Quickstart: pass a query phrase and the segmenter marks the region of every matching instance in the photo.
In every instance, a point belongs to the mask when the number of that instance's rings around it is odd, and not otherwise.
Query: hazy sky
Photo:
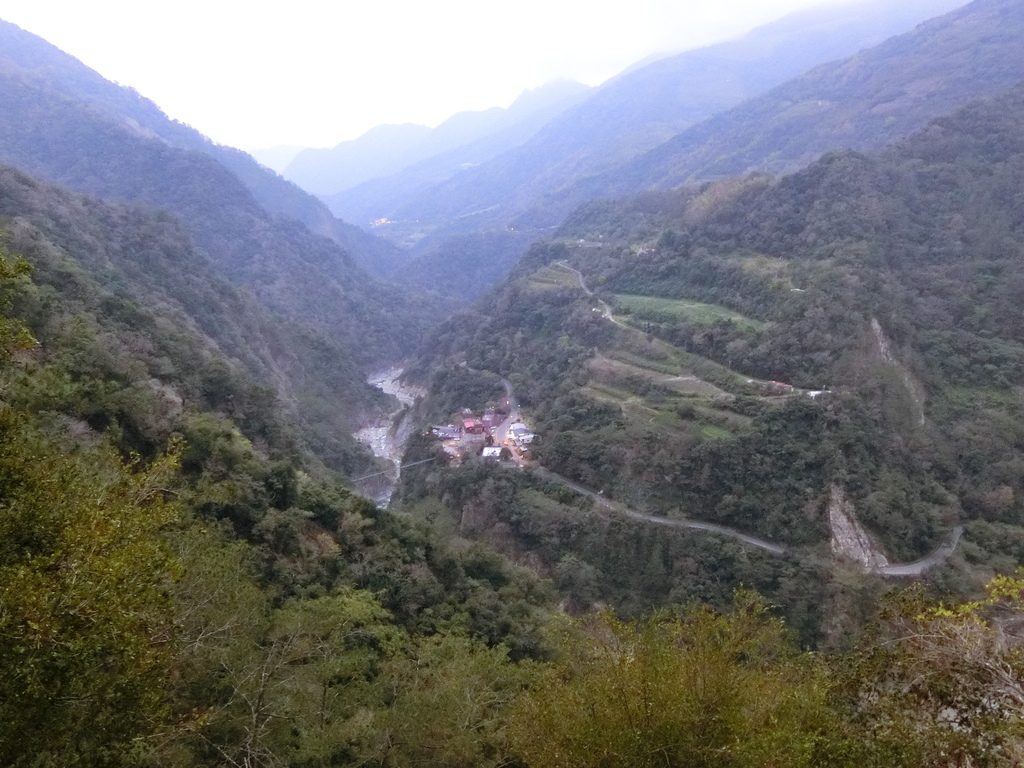
[[[651,53],[694,47],[732,37],[796,9],[844,0],[622,0],[613,4],[590,0],[519,0],[499,3],[482,0],[361,0],[293,0],[263,3],[237,0],[0,0],[0,17],[45,38],[110,79],[136,88],[172,117],[188,123],[220,143],[251,149],[283,144],[330,147],[384,122],[413,122],[434,125],[457,111],[507,105],[522,91],[563,75],[594,86]]]

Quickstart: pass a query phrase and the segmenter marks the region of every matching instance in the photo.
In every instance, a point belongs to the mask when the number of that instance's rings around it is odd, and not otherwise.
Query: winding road
[[[592,499],[600,510],[637,520],[663,526],[704,531],[728,537],[777,555],[786,555],[791,551],[787,546],[756,537],[726,526],[704,522],[660,517],[640,512],[613,501],[558,474],[536,465],[531,468],[539,476],[561,484],[580,494]],[[872,571],[885,577],[918,577],[933,566],[941,564],[953,554],[964,532],[964,526],[956,526],[951,533],[950,539],[925,558],[910,563],[894,564],[873,568]]]
[[[728,527],[710,523],[661,517],[640,512],[608,499],[602,495],[573,482],[558,474],[537,465],[531,467],[535,473],[542,477],[559,483],[582,495],[591,498],[599,508],[615,514],[641,521],[669,527],[695,529],[714,533],[735,539],[755,547],[780,555],[785,555],[789,551],[785,546],[743,533]]]
[[[601,313],[604,318],[617,325],[628,330],[634,330],[624,323],[618,320],[613,316],[610,305],[601,298],[596,296],[594,292],[588,288],[581,272],[571,266],[564,259],[554,262],[558,265],[576,274],[580,289],[588,296],[596,299],[600,307]]]
[[[904,576],[920,576],[928,569],[945,561],[955,550],[964,532],[964,526],[960,525],[954,528],[948,541],[939,546],[932,554],[920,560],[905,564],[892,564],[874,569],[883,576],[899,577]]]
[[[661,517],[640,512],[608,499],[601,494],[589,489],[537,464],[530,467],[537,475],[560,484],[593,500],[597,509],[643,522],[669,527],[699,530],[728,537],[754,547],[780,556],[788,554],[790,550],[785,545],[769,541],[726,526],[705,522]],[[874,572],[887,577],[919,576],[930,568],[943,562],[955,551],[964,531],[963,526],[957,526],[952,532],[950,539],[925,558],[911,563],[889,565],[873,568]],[[516,403],[511,383],[503,377],[502,382],[510,405],[514,410],[514,417],[519,419],[519,409]],[[563,262],[556,262],[577,274],[581,288],[589,295],[594,296],[586,287],[581,273]],[[610,315],[610,307],[598,298],[607,317],[618,324]],[[513,420],[511,412],[508,424]]]

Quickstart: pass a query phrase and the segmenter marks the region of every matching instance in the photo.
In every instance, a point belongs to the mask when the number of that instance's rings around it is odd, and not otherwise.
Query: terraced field
[[[530,276],[528,285],[531,290],[540,291],[569,288],[579,288],[579,278],[575,272],[557,263],[553,263],[543,267]]]
[[[705,325],[709,325],[719,322],[731,322],[741,328],[757,332],[764,327],[764,323],[716,305],[686,300],[678,300],[656,297],[625,294],[615,294],[614,299],[614,307],[616,314],[629,322],[632,317],[664,322],[684,322]]]

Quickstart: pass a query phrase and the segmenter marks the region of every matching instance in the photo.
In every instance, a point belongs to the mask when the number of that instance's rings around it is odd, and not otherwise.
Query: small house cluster
[[[469,457],[480,455],[484,460],[497,461],[514,461],[518,463],[529,460],[528,450],[537,437],[519,417],[517,408],[508,401],[504,401],[502,406],[486,408],[481,414],[465,408],[450,424],[433,426],[430,432],[440,440],[453,462],[459,463]]]

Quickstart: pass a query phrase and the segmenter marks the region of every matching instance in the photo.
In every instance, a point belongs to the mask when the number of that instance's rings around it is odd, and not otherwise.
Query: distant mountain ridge
[[[965,7],[921,25],[918,29],[838,62],[824,64],[783,85],[689,129],[651,151],[606,174],[584,180],[544,202],[562,210],[581,200],[713,179],[753,171],[784,173],[803,167],[823,153],[838,147],[876,149],[979,97],[999,92],[1024,78],[1024,5],[1014,0],[976,0]]]
[[[276,146],[257,149],[247,149],[248,153],[261,164],[277,173],[281,174],[298,153],[308,147],[291,145],[276,145]]]
[[[352,456],[366,454],[355,448],[350,434],[381,407],[379,394],[365,383],[365,370],[406,357],[439,315],[436,300],[422,291],[384,284],[363,271],[335,239],[313,230],[298,218],[282,214],[281,207],[294,203],[313,215],[322,211],[325,223],[337,222],[315,199],[260,166],[242,152],[206,143],[204,152],[179,146],[142,123],[143,119],[190,142],[200,135],[163,117],[150,102],[112,84],[35,38],[7,24],[1,31],[20,39],[28,51],[18,52],[30,66],[24,71],[9,56],[0,58],[0,161],[31,175],[114,204],[131,203],[156,220],[173,219],[174,244],[159,251],[165,284],[156,294],[145,289],[146,267],[122,268],[127,296],[152,296],[161,304],[168,293],[184,303],[196,282],[204,289],[230,284],[222,299],[239,310],[229,323],[217,322],[215,313],[202,309],[206,321],[195,319],[205,334],[272,387],[306,427],[319,453],[335,467],[352,466]],[[88,207],[69,196],[17,180],[14,186],[24,201],[6,211],[11,218],[29,214],[42,231],[64,214],[61,205]],[[36,189],[55,202],[56,215],[32,203]],[[142,257],[153,244],[140,235],[138,250],[122,250],[122,258]],[[273,333],[252,332],[239,339],[237,325],[274,327]],[[116,229],[97,227],[81,217],[81,227],[95,229],[104,242]],[[283,192],[276,210],[260,203]],[[54,66],[36,66],[40,56],[56,58]],[[103,216],[103,205],[92,206]]]
[[[197,151],[212,157],[234,173],[256,198],[259,204],[274,214],[295,218],[317,233],[333,239],[348,250],[356,262],[373,273],[388,271],[405,257],[387,242],[336,218],[322,202],[258,163],[249,155],[237,149],[216,144],[189,126],[170,119],[155,104],[132,89],[109,82],[81,62],[39,37],[0,19],[0,74],[15,75],[43,89],[90,105],[115,121],[125,130],[147,138],[157,138],[176,147]]]
[[[496,107],[481,111],[458,112],[433,129],[418,124],[378,125],[355,140],[343,142],[330,149],[304,149],[288,164],[283,175],[306,190],[319,195],[332,195],[377,178],[391,175],[419,162],[486,140],[493,156],[524,141],[545,123],[582,98],[590,87],[570,80],[557,80],[524,92],[507,109]]]
[[[425,189],[393,209],[380,209],[377,215],[400,221],[415,220],[460,231],[506,224],[549,194],[582,177],[603,171],[663,142],[685,128],[783,82],[826,60],[849,54],[913,27],[916,23],[961,4],[960,0],[948,0],[938,3],[920,0],[898,5],[880,2],[802,12],[765,26],[740,39],[662,59],[605,83],[583,102],[552,121],[526,143],[478,166],[464,170],[443,183]]]

